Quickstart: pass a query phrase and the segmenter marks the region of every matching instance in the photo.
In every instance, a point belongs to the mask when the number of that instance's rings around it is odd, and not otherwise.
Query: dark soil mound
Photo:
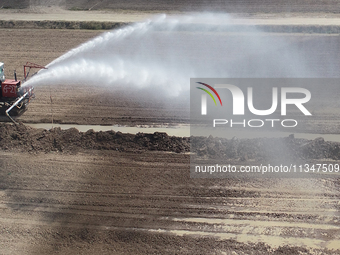
[[[64,130],[57,128],[49,130],[31,128],[22,124],[16,125],[5,123],[0,123],[0,148],[4,150],[12,149],[16,149],[24,151],[40,151],[47,152],[51,151],[68,152],[77,152],[81,150],[91,149],[100,150],[135,151],[142,151],[149,150],[174,152],[178,153],[191,151],[200,157],[211,158],[236,159],[243,160],[253,159],[257,160],[266,159],[320,159],[324,158],[337,160],[340,159],[340,143],[326,141],[321,137],[314,140],[300,139],[296,139],[293,135],[283,138],[230,139],[226,139],[210,137],[179,137],[169,136],[165,133],[156,132],[152,134],[139,133],[135,135],[112,131],[101,132],[96,132],[92,130],[85,132],[80,132],[75,128]]]
[[[76,152],[82,149],[111,150],[126,151],[152,150],[178,152],[190,151],[189,138],[170,137],[165,133],[156,132],[153,134],[147,134],[139,133],[135,135],[112,131],[101,132],[94,132],[92,129],[84,133],[79,131],[75,128],[64,130],[57,128],[49,130],[37,129],[31,128],[21,124],[16,125],[0,123],[0,148],[5,149],[17,149],[29,151],[61,151]]]
[[[265,138],[243,139],[225,139],[209,137],[208,138],[198,137],[191,137],[191,145],[192,151],[195,151],[199,157],[213,158],[236,159],[244,160],[253,159],[257,160],[266,159],[264,160],[273,159],[323,159],[323,158],[336,160],[340,159],[340,143],[326,141],[321,137],[311,140],[294,138],[294,134],[288,137],[280,138]]]

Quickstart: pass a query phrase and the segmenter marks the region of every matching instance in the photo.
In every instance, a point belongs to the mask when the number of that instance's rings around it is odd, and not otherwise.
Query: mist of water
[[[273,36],[251,28],[245,33],[239,32],[239,27],[234,25],[231,17],[225,14],[198,14],[189,16],[170,16],[162,15],[146,21],[127,26],[123,28],[104,33],[72,50],[47,65],[48,70],[42,70],[28,81],[26,85],[80,84],[102,86],[107,86],[113,89],[117,88],[132,89],[146,89],[162,91],[167,95],[178,95],[189,90],[190,78],[199,77],[223,78],[234,77],[309,77],[313,76],[308,70],[297,50],[288,43],[283,36]]]

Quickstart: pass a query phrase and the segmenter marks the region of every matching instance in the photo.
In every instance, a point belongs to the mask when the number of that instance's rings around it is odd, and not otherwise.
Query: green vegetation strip
[[[98,30],[107,30],[116,29],[131,24],[128,22],[100,22],[92,21],[88,22],[78,21],[8,21],[0,20],[0,28],[23,29],[75,29]],[[305,33],[328,34],[340,34],[340,26],[336,25],[230,25],[232,26],[225,25],[212,30],[223,32],[249,32],[260,31],[272,33]],[[211,31],[211,27],[203,24],[197,24],[192,26],[179,26],[177,29],[181,31]],[[162,30],[162,27],[157,29]]]
[[[109,30],[114,29],[130,24],[125,22],[98,22],[66,21],[8,21],[0,20],[0,28],[34,29],[76,29],[99,30]]]

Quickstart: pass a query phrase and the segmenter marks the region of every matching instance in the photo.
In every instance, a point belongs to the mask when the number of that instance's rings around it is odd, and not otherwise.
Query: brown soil
[[[146,95],[143,97],[141,90],[127,93],[122,90],[118,90],[113,87],[109,89],[102,86],[92,85],[88,87],[81,84],[73,85],[61,84],[52,86],[40,86],[35,88],[36,99],[30,103],[28,111],[17,120],[24,122],[33,122],[52,123],[52,118],[55,123],[91,124],[108,125],[121,124],[125,125],[154,124],[166,124],[189,123],[189,100],[182,98],[164,100],[162,97],[158,98],[156,93],[142,92]],[[101,33],[103,31],[43,29],[2,29],[2,45],[0,49],[1,61],[5,63],[5,73],[8,78],[13,77],[13,71],[17,70],[18,78],[23,79],[22,65],[28,61],[46,65],[71,49]],[[323,75],[337,75],[340,66],[337,60],[340,59],[340,52],[336,49],[339,42],[339,36],[293,34],[295,35],[276,35],[279,37],[283,36],[291,45],[301,50],[309,64],[312,73],[317,72]],[[339,133],[337,105],[333,105],[336,111],[319,114],[323,118],[317,120],[316,124],[307,126],[302,132],[334,133]],[[337,94],[333,92],[331,101],[337,102],[336,98]],[[254,52],[252,56],[256,59],[258,53]],[[16,38],[26,38],[20,41]],[[330,125],[331,121],[335,124]]]
[[[300,139],[294,138],[294,135],[284,138],[227,139],[208,137],[179,137],[169,136],[165,133],[157,132],[150,134],[139,133],[135,135],[112,131],[101,132],[96,132],[92,130],[85,132],[80,132],[75,128],[64,130],[57,128],[49,130],[31,128],[21,124],[16,125],[10,124],[0,123],[0,148],[4,150],[18,150],[30,152],[70,152],[75,153],[81,151],[92,149],[99,150],[109,150],[134,152],[149,151],[164,151],[180,153],[191,152],[201,157],[206,157],[215,159],[246,160],[254,160],[259,161],[263,160],[276,159],[286,160],[295,159],[323,159],[340,160],[340,143],[336,142],[327,142],[321,137],[314,140]]]
[[[135,152],[148,150],[176,152],[189,152],[190,148],[189,142],[189,138],[170,137],[165,133],[156,132],[153,134],[147,134],[139,133],[135,135],[131,134],[124,134],[120,132],[109,131],[105,132],[94,132],[92,129],[84,133],[80,132],[75,128],[64,130],[56,128],[50,130],[34,129],[21,124],[17,125],[7,124],[0,124],[0,147],[5,150],[12,149],[19,149],[24,151],[33,152],[42,151],[47,152],[56,151],[61,152],[65,151],[75,153],[81,150],[88,149],[104,150],[127,151]]]
[[[340,254],[339,178],[305,179],[190,179],[188,147],[188,138],[169,137],[163,133],[131,135],[114,132],[91,132],[81,133],[74,129],[66,130],[54,129],[49,131],[32,129],[21,125],[17,126],[0,124],[0,240],[1,254],[229,254]],[[179,123],[188,121],[187,105],[182,102],[138,101],[138,92],[129,98],[121,91],[107,91],[99,87],[90,92],[81,86],[70,88],[65,84],[51,88],[47,86],[36,88],[37,99],[31,103],[30,108],[19,120],[27,122],[51,122],[52,116],[56,122],[88,124],[128,124]],[[6,75],[10,77],[14,69],[20,70],[27,60],[44,65],[76,46],[97,35],[101,31],[69,30],[0,29],[2,36],[0,49],[1,61],[6,63]],[[254,140],[231,145],[232,141],[211,139],[206,143],[209,148],[201,146],[205,138],[198,138],[197,152],[209,157],[222,156],[229,150],[240,154],[227,154],[232,159],[261,159],[261,141]],[[232,5],[212,2],[211,8],[246,8],[250,12],[268,8],[273,11],[281,11],[283,5],[291,10],[337,12],[337,3],[326,1],[300,4],[285,2],[265,2],[261,5],[242,1]],[[288,143],[295,148],[296,155],[322,163],[337,156],[338,144],[325,142],[321,139],[310,141],[287,138]],[[337,58],[337,40],[332,40],[324,47],[319,47],[316,58],[310,57],[316,68],[322,68],[330,56]],[[163,4],[127,1],[114,7],[153,10],[170,8],[169,2]],[[327,41],[329,37],[295,37],[292,43],[305,47]],[[78,1],[45,1],[46,5],[57,2],[68,7],[90,8]],[[37,1],[1,1],[0,5],[17,4],[13,7],[28,7],[28,2],[34,5]],[[171,2],[171,9],[181,9],[190,2]],[[339,131],[335,125],[328,124],[326,131]],[[195,2],[194,9],[200,9],[202,2]],[[326,116],[330,120],[337,120],[335,116]],[[216,151],[216,143],[222,146]]]
[[[131,149],[131,141],[120,143],[133,136],[124,135],[115,138],[117,144],[109,140],[95,142],[93,145],[106,144],[104,150],[82,149],[75,148],[73,141],[80,142],[79,133],[73,129],[62,132],[58,130],[46,131],[30,129],[20,126],[14,131],[8,126],[1,126],[2,146],[0,165],[1,250],[2,254],[91,254],[95,253],[108,254],[291,254],[340,254],[333,249],[339,249],[339,181],[335,179],[213,179],[190,179],[189,174],[189,154],[173,153],[148,150],[154,148],[133,142],[138,148]],[[103,137],[113,136],[113,133],[91,133],[99,140]],[[66,151],[61,154],[58,144],[61,140]],[[159,141],[170,139],[163,134],[155,134],[166,138]],[[114,147],[127,149],[117,151]],[[157,140],[153,134],[148,137]],[[47,152],[39,152],[44,147]],[[177,137],[172,144],[177,144]],[[25,133],[31,134],[25,138]],[[3,150],[7,144],[8,150]]]
[[[327,142],[321,137],[311,140],[294,138],[294,134],[288,137],[282,138],[265,138],[243,139],[225,139],[209,137],[191,137],[191,152],[197,153],[201,157],[207,157],[217,159],[224,158],[229,159],[254,160],[258,161],[265,160],[279,160],[284,161],[302,159],[327,159],[340,160],[340,143],[336,142]]]
[[[54,123],[102,124],[107,125],[111,125],[116,123],[133,125],[140,124],[165,123],[177,123],[188,122],[189,114],[188,109],[188,100],[179,99],[177,100],[170,99],[167,101],[148,94],[148,100],[140,100],[141,96],[141,91],[129,92],[128,96],[121,90],[110,89],[100,86],[96,86],[86,87],[81,84],[69,86],[67,83],[55,86],[42,86],[35,88],[36,99],[29,106],[29,110],[18,120],[25,122],[36,122],[51,123],[53,114]],[[52,30],[16,29],[14,30],[6,29],[1,30],[4,37],[2,43],[2,48],[0,49],[1,61],[5,63],[5,75],[9,78],[13,77],[14,70],[17,70],[18,78],[23,79],[22,67],[27,61],[37,63],[42,65],[46,65],[69,50],[90,39],[103,32],[100,31],[78,30]],[[24,37],[25,41],[15,39]]]

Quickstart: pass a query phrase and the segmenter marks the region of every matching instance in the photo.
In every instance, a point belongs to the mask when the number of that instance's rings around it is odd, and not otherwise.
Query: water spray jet
[[[298,51],[281,37],[262,32],[253,26],[249,26],[247,32],[242,34],[238,32],[239,27],[235,25],[232,18],[226,14],[206,14],[171,16],[162,15],[149,20],[104,33],[93,39],[68,52],[46,66],[50,69],[41,71],[27,83],[36,85],[81,84],[88,84],[116,89],[120,87],[126,90],[143,89],[153,91],[157,89],[164,92],[162,96],[176,96],[189,91],[189,79],[196,77],[212,77],[221,78],[236,77],[240,78],[259,77],[311,77],[316,74],[310,73]]]

